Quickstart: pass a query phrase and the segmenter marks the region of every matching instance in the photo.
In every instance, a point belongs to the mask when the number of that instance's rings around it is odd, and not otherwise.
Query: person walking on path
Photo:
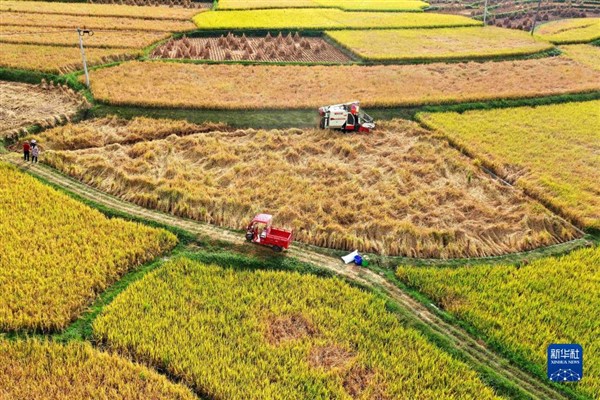
[[[29,161],[30,151],[31,148],[30,145],[29,141],[25,141],[25,142],[23,145],[23,151],[24,161]]]
[[[38,161],[39,151],[40,153],[39,146],[34,142],[36,141],[32,141],[32,146],[31,155],[32,155],[31,159],[32,163],[37,163]]]

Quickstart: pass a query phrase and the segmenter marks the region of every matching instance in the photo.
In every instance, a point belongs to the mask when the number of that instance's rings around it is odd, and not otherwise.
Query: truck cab
[[[319,127],[322,129],[336,129],[345,132],[363,132],[368,133],[376,127],[372,117],[361,110],[359,101],[349,102],[349,103],[327,106],[319,108],[320,122]]]
[[[246,241],[269,247],[278,252],[288,249],[293,237],[293,231],[272,227],[272,221],[273,217],[269,214],[257,214],[248,225],[246,231]]]

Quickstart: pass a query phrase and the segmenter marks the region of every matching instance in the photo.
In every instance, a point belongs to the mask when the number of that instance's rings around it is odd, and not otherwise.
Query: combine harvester
[[[266,214],[257,214],[249,224],[246,231],[246,241],[270,247],[276,252],[280,252],[284,249],[288,249],[293,239],[293,231],[290,231],[279,228],[272,227],[272,215]]]
[[[349,103],[326,106],[319,108],[320,121],[319,126],[322,129],[335,129],[344,132],[361,132],[368,133],[375,128],[375,124],[373,118],[360,110],[360,101],[349,102]]]

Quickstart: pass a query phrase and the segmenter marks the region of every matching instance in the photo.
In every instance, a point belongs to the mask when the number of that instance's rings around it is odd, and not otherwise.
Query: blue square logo
[[[581,346],[577,344],[550,344],[547,349],[547,375],[550,380],[558,382],[569,382],[580,381],[583,376],[583,350]]]

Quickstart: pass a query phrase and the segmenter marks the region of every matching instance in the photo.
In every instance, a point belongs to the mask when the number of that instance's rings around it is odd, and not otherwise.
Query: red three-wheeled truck
[[[249,224],[246,231],[246,241],[270,247],[275,251],[280,252],[284,249],[288,249],[293,237],[293,231],[272,227],[272,215],[266,214],[257,214]]]

